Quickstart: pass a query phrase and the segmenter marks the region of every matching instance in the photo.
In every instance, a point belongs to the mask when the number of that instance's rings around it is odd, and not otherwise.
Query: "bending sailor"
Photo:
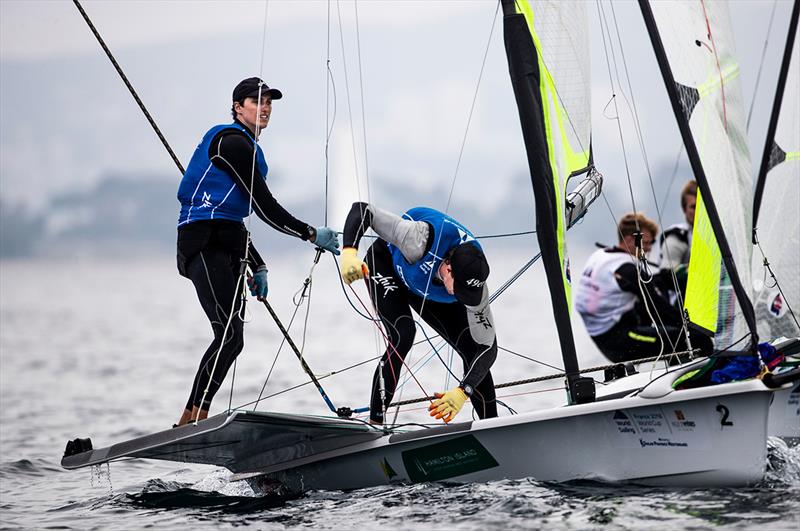
[[[494,385],[490,369],[497,356],[497,345],[486,280],[489,274],[489,265],[479,243],[463,225],[445,214],[427,207],[416,207],[399,216],[365,203],[353,203],[345,224],[340,272],[347,284],[366,277],[370,296],[387,334],[389,343],[373,378],[370,408],[370,423],[382,424],[384,411],[389,406],[396,389],[403,361],[413,345],[416,328],[411,308],[458,352],[463,361],[464,375],[459,385],[444,393],[439,393],[429,408],[431,416],[450,422],[458,414],[468,397],[480,418],[497,417]],[[366,230],[371,227],[379,237],[368,250],[363,262],[358,256],[357,247]],[[382,379],[384,402],[380,401]]]
[[[177,257],[179,273],[193,282],[201,305],[212,326],[214,338],[203,356],[178,425],[206,418],[212,400],[234,360],[243,348],[243,321],[244,301],[242,279],[244,271],[242,262],[247,248],[248,266],[253,273],[250,283],[251,294],[263,300],[268,294],[267,266],[249,239],[243,220],[253,212],[264,222],[280,232],[312,243],[337,255],[339,243],[335,232],[327,227],[315,228],[295,218],[279,204],[270,191],[266,181],[268,169],[264,154],[257,142],[260,133],[269,123],[273,101],[282,98],[281,91],[269,87],[259,78],[248,78],[239,83],[232,92],[232,123],[214,126],[205,134],[197,147],[180,184],[177,195],[181,205],[178,224]]]

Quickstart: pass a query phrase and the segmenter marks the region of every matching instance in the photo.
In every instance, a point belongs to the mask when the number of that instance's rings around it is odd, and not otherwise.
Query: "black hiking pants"
[[[404,360],[414,342],[416,327],[411,308],[459,353],[464,365],[465,382],[475,388],[470,400],[480,419],[497,417],[497,407],[493,378],[488,369],[495,360],[497,347],[496,339],[492,346],[482,345],[474,341],[470,333],[465,307],[459,303],[442,303],[424,299],[412,293],[395,275],[392,257],[385,241],[378,239],[367,252],[365,259],[370,271],[368,284],[370,296],[388,337],[388,346],[381,359],[383,363],[383,378],[385,399],[384,406],[388,407],[395,393]],[[370,407],[370,419],[377,422],[383,422],[383,408],[381,403],[380,380],[381,368],[379,364],[373,377]],[[469,374],[486,374],[479,381],[471,381]]]
[[[189,410],[194,406],[208,410],[227,373],[244,346],[242,317],[245,303],[242,293],[244,280],[240,278],[241,260],[244,256],[247,239],[244,227],[241,223],[216,220],[191,223],[180,228],[178,235],[178,270],[192,281],[202,308],[210,322],[214,337],[201,359],[186,405]],[[203,396],[208,386],[208,391],[203,402]],[[230,318],[231,308],[234,315]]]
[[[600,350],[611,362],[618,363],[656,356],[663,351],[665,356],[672,352],[672,344],[675,344],[675,351],[683,351],[687,350],[686,338],[679,323],[666,323],[658,329],[649,324],[643,324],[645,316],[641,315],[638,306],[622,316],[619,322],[606,332],[592,338]],[[691,334],[692,347],[701,349],[700,355],[710,355],[713,351],[713,342],[707,337],[700,333]],[[666,345],[662,346],[662,337]]]

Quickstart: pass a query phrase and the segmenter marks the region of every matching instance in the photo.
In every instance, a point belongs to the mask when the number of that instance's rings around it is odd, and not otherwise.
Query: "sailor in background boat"
[[[628,213],[621,218],[618,225],[619,241],[617,246],[597,250],[590,257],[578,282],[576,293],[576,308],[582,318],[589,334],[603,354],[613,362],[623,362],[673,352],[670,343],[675,343],[677,352],[687,350],[680,313],[667,299],[655,282],[648,282],[652,277],[650,267],[655,268],[655,264],[637,263],[635,242],[637,230],[641,231],[641,244],[644,252],[649,253],[658,231],[657,224],[640,213]],[[693,334],[693,347],[702,349],[704,354],[710,354],[713,347],[711,340],[699,334]],[[659,330],[653,324],[654,318],[659,324]],[[643,292],[647,292],[647,300],[643,300]]]
[[[243,348],[243,323],[244,299],[240,282],[244,275],[244,260],[247,249],[247,265],[253,273],[250,283],[251,293],[261,299],[268,294],[267,269],[264,261],[249,239],[243,220],[254,211],[259,218],[278,231],[313,243],[317,246],[337,254],[339,245],[336,233],[328,227],[315,228],[295,218],[282,207],[272,195],[266,181],[268,167],[263,153],[257,142],[260,133],[269,123],[273,101],[282,98],[281,91],[268,87],[260,78],[249,78],[240,82],[233,91],[231,108],[233,123],[214,126],[203,137],[196,149],[180,184],[177,196],[181,204],[178,226],[177,257],[179,273],[193,282],[201,305],[212,325],[214,338],[203,356],[178,425],[206,418],[212,400],[234,360]]]
[[[413,345],[416,328],[411,308],[459,353],[464,365],[464,375],[459,385],[444,393],[438,393],[429,408],[431,416],[451,422],[469,397],[480,419],[497,417],[496,395],[490,369],[497,356],[497,344],[486,282],[489,272],[489,266],[479,243],[463,225],[445,214],[427,207],[411,208],[401,217],[366,203],[358,202],[353,204],[345,223],[340,271],[345,283],[367,277],[369,293],[389,339],[389,343],[373,378],[370,408],[370,422],[376,424],[384,423],[384,411],[392,401],[404,359]],[[358,257],[357,247],[366,230],[371,227],[379,237],[368,250],[364,262]]]
[[[673,270],[682,294],[685,294],[688,268],[690,257],[693,227],[697,197],[697,182],[691,179],[684,186],[681,192],[681,207],[686,221],[672,225],[666,229],[660,238],[661,261],[660,265],[663,281],[662,285],[668,288],[674,289],[671,278]]]

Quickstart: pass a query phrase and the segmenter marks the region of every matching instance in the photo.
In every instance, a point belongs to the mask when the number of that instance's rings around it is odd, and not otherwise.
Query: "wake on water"
[[[403,497],[422,491],[429,500],[434,500],[439,496],[432,496],[434,492],[440,493],[443,503],[447,498],[447,492],[454,489],[462,493],[474,490],[495,489],[498,503],[503,497],[507,486],[520,483],[540,486],[572,498],[588,500],[597,500],[623,496],[633,497],[672,493],[686,495],[725,492],[727,497],[740,500],[754,496],[762,502],[765,496],[778,501],[790,491],[800,491],[800,444],[790,447],[781,439],[772,436],[768,440],[766,473],[764,479],[758,484],[746,489],[707,489],[681,490],[611,484],[588,481],[561,483],[548,483],[525,480],[520,481],[502,480],[485,484],[451,485],[442,483],[402,486],[380,487],[344,493],[340,492],[319,492],[302,495],[290,495],[277,491],[267,496],[257,495],[245,481],[230,482],[231,472],[218,468],[194,484],[157,479],[148,480],[137,492],[109,496],[105,501],[115,504],[129,505],[152,509],[197,509],[211,513],[250,513],[271,510],[295,501],[302,505],[304,499],[327,497],[341,499],[352,498],[353,502],[366,498],[378,493]],[[593,521],[597,523],[603,523],[605,513],[601,511]]]

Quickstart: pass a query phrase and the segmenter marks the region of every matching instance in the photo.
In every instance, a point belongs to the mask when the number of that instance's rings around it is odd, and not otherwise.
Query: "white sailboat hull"
[[[779,390],[774,393],[769,412],[768,431],[768,435],[773,436],[777,436],[785,440],[788,444],[793,445],[800,443],[800,383],[795,383],[791,388]]]
[[[247,479],[257,491],[271,490],[278,483],[291,491],[356,489],[388,484],[439,481],[462,483],[491,481],[506,478],[531,478],[544,481],[594,480],[664,486],[730,486],[751,484],[762,479],[765,467],[768,408],[773,393],[757,380],[676,392],[670,390],[668,385],[648,387],[648,395],[585,404],[387,436],[368,442],[267,467],[259,471],[237,474],[234,479]]]
[[[774,392],[770,405],[767,429],[768,436],[779,437],[789,444],[795,444],[800,442],[800,384],[796,383],[793,386]],[[662,376],[668,371],[679,371],[684,372],[688,365],[666,369],[661,363],[653,369],[651,364],[644,364],[639,366],[640,372],[598,385],[596,390],[598,399],[613,396],[621,396],[645,387],[651,381]],[[693,362],[695,368],[705,363],[705,359],[698,362]]]

